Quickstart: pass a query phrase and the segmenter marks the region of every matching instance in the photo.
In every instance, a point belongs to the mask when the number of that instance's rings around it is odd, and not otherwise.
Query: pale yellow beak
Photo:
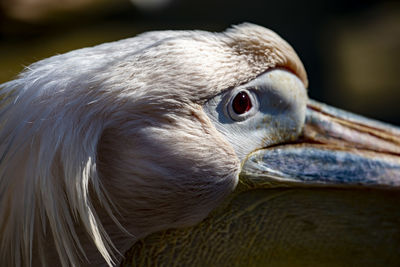
[[[301,137],[296,141],[292,143],[274,146],[256,151],[250,155],[243,166],[242,177],[254,183],[262,183],[269,187],[292,186],[308,186],[352,187],[356,186],[372,188],[388,188],[400,190],[400,129],[393,126],[369,119],[310,100],[307,106],[306,120]]]

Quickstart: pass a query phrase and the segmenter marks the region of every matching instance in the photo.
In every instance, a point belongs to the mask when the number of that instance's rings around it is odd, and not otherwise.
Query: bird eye
[[[239,115],[243,114],[248,111],[252,108],[252,104],[250,96],[245,92],[244,91],[240,91],[235,97],[232,102],[232,108],[235,113]]]
[[[226,102],[225,106],[226,116],[227,114],[231,120],[236,121],[243,121],[253,116],[258,112],[259,108],[259,102],[258,97],[254,88],[240,88],[239,90],[235,90],[229,91],[227,93],[228,98]]]

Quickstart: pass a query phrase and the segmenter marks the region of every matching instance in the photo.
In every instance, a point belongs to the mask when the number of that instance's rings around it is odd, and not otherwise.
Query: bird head
[[[327,186],[348,185],[399,187],[398,130],[350,115],[308,100],[306,71],[292,47],[272,31],[252,24],[241,24],[222,33],[195,31],[170,31],[146,33],[133,38],[74,51],[43,60],[31,65],[16,79],[2,85],[0,165],[0,263],[18,264],[41,263],[54,260],[46,255],[55,250],[55,259],[63,264],[104,263],[112,265],[120,258],[116,252],[126,250],[139,239],[161,230],[194,226],[204,219],[235,191],[239,183],[245,183],[254,188],[287,185]],[[337,174],[335,167],[348,162],[349,158],[355,171]],[[362,139],[372,133],[378,142],[370,142]],[[353,139],[355,131],[361,137]]]

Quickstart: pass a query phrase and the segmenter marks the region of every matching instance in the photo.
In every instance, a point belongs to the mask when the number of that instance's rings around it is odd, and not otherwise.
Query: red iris
[[[239,115],[244,113],[250,110],[252,106],[251,100],[249,96],[246,92],[242,91],[237,94],[233,100],[232,105],[233,110],[235,113]]]

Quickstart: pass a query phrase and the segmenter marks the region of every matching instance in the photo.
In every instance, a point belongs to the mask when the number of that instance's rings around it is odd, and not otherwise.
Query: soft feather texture
[[[2,97],[0,119],[0,266],[54,265],[115,264],[122,258],[118,252],[128,248],[139,238],[157,230],[194,224],[206,217],[236,185],[241,165],[231,146],[215,128],[201,108],[205,101],[223,91],[251,80],[268,69],[282,67],[291,70],[307,85],[307,79],[303,66],[292,48],[272,31],[252,24],[241,24],[222,33],[212,33],[200,31],[171,31],[146,33],[133,38],[82,49],[59,55],[34,63],[14,80],[0,85]]]

